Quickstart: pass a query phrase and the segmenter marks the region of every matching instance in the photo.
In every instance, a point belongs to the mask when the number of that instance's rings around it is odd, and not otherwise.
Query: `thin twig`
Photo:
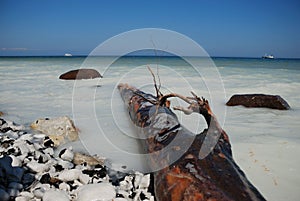
[[[161,88],[161,82],[159,74],[158,61],[156,67],[157,67],[156,70],[158,72],[156,72],[159,84],[158,88],[159,92]],[[155,55],[155,57],[159,58],[156,49],[157,51],[156,46],[151,36],[151,42],[153,46]]]
[[[158,88],[157,85],[155,76],[152,70],[148,65],[147,67],[151,74],[153,78],[154,85],[156,92],[157,97],[163,96],[162,95],[162,94]]]

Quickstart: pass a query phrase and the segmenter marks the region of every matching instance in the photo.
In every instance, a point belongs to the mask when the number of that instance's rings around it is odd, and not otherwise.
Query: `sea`
[[[53,118],[61,116],[69,116],[74,122],[80,133],[80,141],[75,143],[69,142],[73,149],[99,155],[107,158],[110,164],[117,169],[130,169],[145,171],[145,159],[138,141],[136,131],[128,116],[128,111],[119,94],[117,88],[118,84],[123,83],[139,88],[146,92],[156,94],[155,85],[163,94],[176,93],[186,96],[191,96],[191,91],[207,99],[210,103],[212,110],[218,118],[220,123],[229,136],[231,142],[234,158],[250,180],[268,200],[300,200],[300,176],[297,172],[300,168],[300,123],[300,59],[275,59],[271,60],[258,58],[209,58],[187,57],[182,58],[170,56],[161,57],[149,56],[99,57],[71,56],[73,57],[0,57],[0,111],[4,113],[3,118],[25,125],[29,130],[31,123],[41,118]],[[248,94],[253,93],[279,95],[287,101],[291,108],[290,110],[277,110],[265,108],[246,108],[242,106],[228,107],[225,104],[233,94]],[[91,80],[60,80],[59,76],[68,71],[81,68],[91,68],[99,71],[104,77]],[[207,127],[203,118],[198,114],[186,115],[179,111],[174,111],[183,125],[196,134],[200,132]],[[171,98],[171,106],[188,106],[181,100]]]

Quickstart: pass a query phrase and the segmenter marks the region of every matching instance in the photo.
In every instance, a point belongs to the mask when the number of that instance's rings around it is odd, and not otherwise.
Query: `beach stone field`
[[[23,125],[17,125],[16,123],[0,118],[0,201],[7,201],[11,200],[22,201],[61,201],[76,200],[80,201],[103,200],[110,200],[119,201],[132,200],[136,201],[143,200],[154,201],[153,184],[153,179],[151,174],[145,174],[135,171],[123,172],[117,171],[107,167],[105,158],[97,156],[91,156],[87,154],[74,152],[71,146],[65,148],[59,149],[60,145],[56,146],[52,139],[46,134],[27,128]]]

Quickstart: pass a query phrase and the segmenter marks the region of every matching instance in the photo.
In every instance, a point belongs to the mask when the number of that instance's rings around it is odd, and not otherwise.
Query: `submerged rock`
[[[98,78],[98,77],[102,78],[101,74],[97,71],[93,69],[80,69],[76,70],[72,70],[65,73],[61,75],[60,75],[59,79],[72,80],[90,79]]]
[[[76,152],[74,155],[73,159],[73,163],[76,165],[80,165],[85,163],[91,166],[100,165],[104,165],[104,163],[105,159],[103,158],[99,158],[101,157],[87,155],[80,153]]]
[[[233,95],[230,99],[226,104],[228,106],[233,106],[242,105],[246,107],[262,107],[274,109],[285,110],[291,109],[289,105],[281,96],[277,95],[254,94],[239,94],[237,95]]]
[[[56,146],[57,146],[64,143],[66,141],[64,140],[76,141],[78,138],[78,132],[73,122],[69,117],[65,116],[64,117],[60,117],[51,119],[46,118],[44,119],[39,119],[34,122],[31,124],[31,128],[39,131],[47,135],[53,142],[55,147]]]

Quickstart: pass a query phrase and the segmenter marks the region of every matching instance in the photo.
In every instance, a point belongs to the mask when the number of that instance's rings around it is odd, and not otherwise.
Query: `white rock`
[[[137,188],[138,188],[139,185],[143,176],[143,174],[139,172],[135,172],[134,183],[134,187]]]
[[[60,184],[59,185],[59,189],[62,190],[66,191],[70,191],[70,187],[67,183],[63,182]]]
[[[9,138],[17,139],[19,137],[18,133],[11,130],[5,133]]]
[[[106,201],[114,199],[116,194],[115,189],[110,183],[99,183],[97,184],[90,184],[80,187],[77,198],[77,201],[87,201],[100,200],[104,200]]]
[[[120,182],[120,189],[123,190],[127,191],[133,188],[132,182],[133,178],[133,176],[129,175],[130,176],[126,176],[123,181]]]
[[[90,179],[89,175],[85,174],[84,174],[81,172],[79,176],[79,181],[83,184],[88,184],[88,183]]]
[[[20,136],[19,139],[23,141],[26,141],[27,140],[31,142],[33,138],[33,135],[31,134],[24,134]]]
[[[13,155],[9,155],[12,159],[12,164],[10,164],[14,167],[22,166],[22,160],[19,158]]]
[[[21,153],[21,154],[25,154],[26,155],[30,152],[29,147],[28,147],[26,142],[21,140],[16,140],[14,144],[14,146],[19,148]]]
[[[34,143],[33,145],[36,151],[37,150],[44,148],[45,147],[40,144],[42,143]]]
[[[149,187],[150,183],[150,174],[147,174],[143,176],[140,181],[138,185],[139,188],[142,189],[147,189]]]
[[[43,151],[45,154],[50,154],[48,155],[52,156],[54,155],[54,151],[53,148],[50,147],[48,148]]]
[[[23,192],[20,192],[19,196],[28,197],[30,199],[34,197],[35,196],[31,193],[26,191],[21,191]]]
[[[26,154],[22,154],[22,155],[16,157],[22,161],[24,161],[26,163],[30,162],[27,160],[26,162],[25,160],[27,156]]]
[[[14,122],[10,121],[6,121],[7,127],[9,127],[13,129],[14,130],[23,130],[26,128],[22,125],[15,125]]]
[[[77,180],[74,180],[73,186],[76,186],[79,187],[84,185],[79,181]]]
[[[79,179],[79,175],[81,174],[81,171],[77,169],[72,169],[68,170],[63,170],[63,171],[59,173],[58,179],[62,181],[73,181]]]
[[[114,201],[129,201],[127,199],[123,198],[115,198]]]
[[[69,201],[69,198],[67,194],[66,193],[66,192],[59,190],[51,190],[53,189],[50,190],[45,192],[43,196],[43,201]]]
[[[39,139],[40,140],[45,138],[47,136],[44,134],[34,134],[34,136],[33,136],[35,139]]]
[[[64,169],[70,169],[74,167],[74,164],[68,161],[66,161],[61,159],[57,159],[57,164],[61,165],[63,168]]]
[[[31,169],[33,171],[37,173],[42,173],[49,170],[51,166],[51,164],[47,163],[46,164],[42,163],[38,163],[37,161],[31,161],[27,163],[27,167]]]
[[[70,161],[71,162],[73,160],[74,156],[74,154],[72,150],[72,147],[70,147],[68,148],[63,150],[60,152],[64,152],[60,155],[60,159],[61,158],[64,160]]]
[[[36,198],[42,198],[44,194],[44,190],[40,188],[33,190],[33,193]]]
[[[22,196],[19,196],[15,198],[15,201],[29,201],[30,199],[30,198]]]

